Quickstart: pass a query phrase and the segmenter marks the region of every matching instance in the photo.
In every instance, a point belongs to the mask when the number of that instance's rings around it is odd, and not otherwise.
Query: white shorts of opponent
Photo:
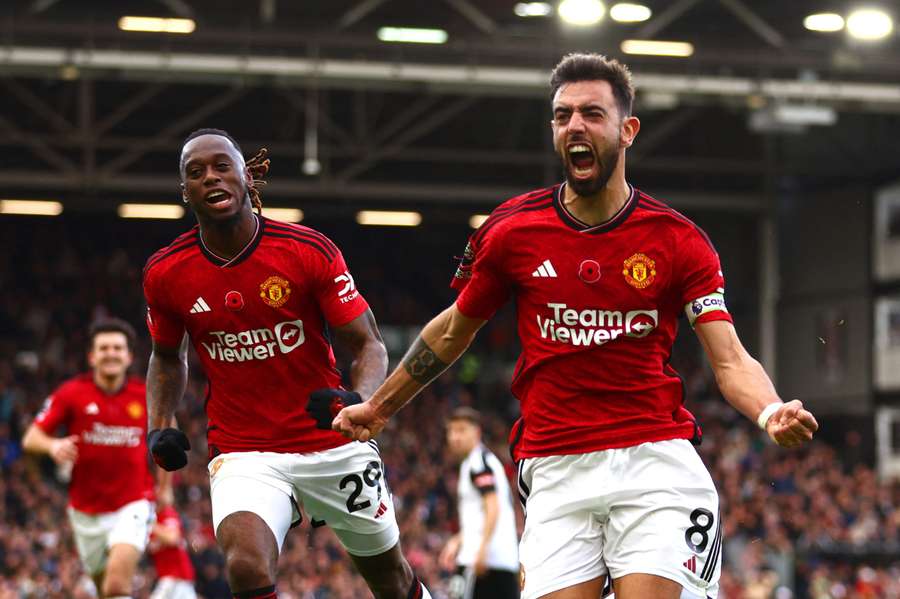
[[[256,513],[272,530],[280,551],[288,529],[300,521],[300,505],[306,511],[313,527],[329,525],[350,555],[373,556],[386,552],[400,540],[391,497],[384,479],[384,469],[375,441],[365,443],[354,441],[326,451],[304,453],[238,452],[222,454],[210,462],[212,516],[215,530],[229,514],[241,511]]]
[[[150,599],[196,599],[197,596],[193,582],[177,578],[169,577],[161,577],[158,581],[153,591],[150,596]]]
[[[682,584],[685,597],[717,599],[722,546],[718,495],[709,473],[693,446],[687,440],[671,440],[583,454],[523,459],[519,464],[519,492],[525,500],[526,515],[524,532],[520,544],[520,558],[523,571],[523,599],[536,599],[554,591],[603,576],[615,579],[634,573],[654,574]]]
[[[85,570],[92,576],[102,573],[106,566],[108,549],[117,544],[130,544],[143,553],[147,545],[152,526],[155,520],[155,507],[150,501],[142,499],[128,503],[115,511],[101,514],[88,514],[69,507],[68,514],[74,533],[77,550]]]

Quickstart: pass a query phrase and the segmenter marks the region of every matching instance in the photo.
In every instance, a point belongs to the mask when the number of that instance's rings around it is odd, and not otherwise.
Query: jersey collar
[[[215,265],[221,267],[233,267],[248,258],[260,243],[265,225],[265,218],[253,214],[256,221],[256,226],[254,234],[245,246],[236,255],[229,259],[221,257],[212,252],[205,244],[201,234],[198,230],[198,235],[201,251],[206,258]]]
[[[628,184],[630,194],[624,205],[612,216],[604,222],[594,225],[588,225],[570,213],[564,204],[564,189],[567,184],[564,182],[556,188],[554,196],[554,206],[561,221],[569,227],[579,232],[590,234],[601,234],[611,231],[626,221],[637,205],[637,195],[633,186]]]

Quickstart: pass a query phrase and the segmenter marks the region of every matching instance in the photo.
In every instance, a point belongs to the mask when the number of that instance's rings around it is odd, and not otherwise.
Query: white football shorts
[[[143,553],[147,545],[152,526],[155,521],[155,507],[150,501],[144,499],[131,502],[112,512],[97,514],[88,514],[69,507],[68,514],[74,533],[76,546],[84,568],[93,577],[105,569],[109,547],[118,544],[128,544],[137,548],[139,552]]]
[[[581,454],[523,459],[519,464],[519,491],[525,502],[526,516],[520,552],[524,581],[522,599],[535,599],[558,590],[606,575],[616,579],[634,573],[652,574],[678,582],[688,595],[712,599],[717,598],[722,550],[722,535],[717,491],[705,466],[693,446],[686,440],[678,439]]]
[[[150,599],[196,599],[197,597],[193,582],[171,577],[161,577],[158,581],[153,591],[150,596]]]
[[[392,548],[400,539],[392,501],[384,476],[384,469],[375,441],[366,443],[351,442],[329,450],[307,453],[235,452],[222,454],[210,462],[211,498],[214,529],[231,513],[246,511],[257,514],[273,530],[280,552],[287,530],[301,521],[300,506],[306,512],[313,527],[329,525],[351,556],[376,556]]]

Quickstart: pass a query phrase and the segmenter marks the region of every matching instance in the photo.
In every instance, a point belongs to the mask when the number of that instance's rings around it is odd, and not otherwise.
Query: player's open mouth
[[[230,201],[232,196],[228,193],[222,190],[216,190],[204,195],[204,199],[207,204],[214,208],[223,208],[227,206]]]
[[[594,173],[594,167],[597,162],[592,149],[589,145],[582,143],[577,143],[570,145],[567,149],[569,159],[574,174],[578,179],[591,177]]]

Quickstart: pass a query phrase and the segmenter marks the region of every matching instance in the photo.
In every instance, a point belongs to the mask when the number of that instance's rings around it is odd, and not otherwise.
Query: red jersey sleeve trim
[[[357,303],[357,309],[351,312],[343,318],[333,322],[329,321],[329,325],[336,327],[341,327],[351,322],[363,314],[369,309],[369,305],[360,294],[358,305]]]
[[[695,328],[697,324],[706,322],[721,321],[725,321],[733,323],[733,319],[731,315],[725,311],[717,310],[718,311],[708,312],[701,315],[694,321],[693,325]]]

